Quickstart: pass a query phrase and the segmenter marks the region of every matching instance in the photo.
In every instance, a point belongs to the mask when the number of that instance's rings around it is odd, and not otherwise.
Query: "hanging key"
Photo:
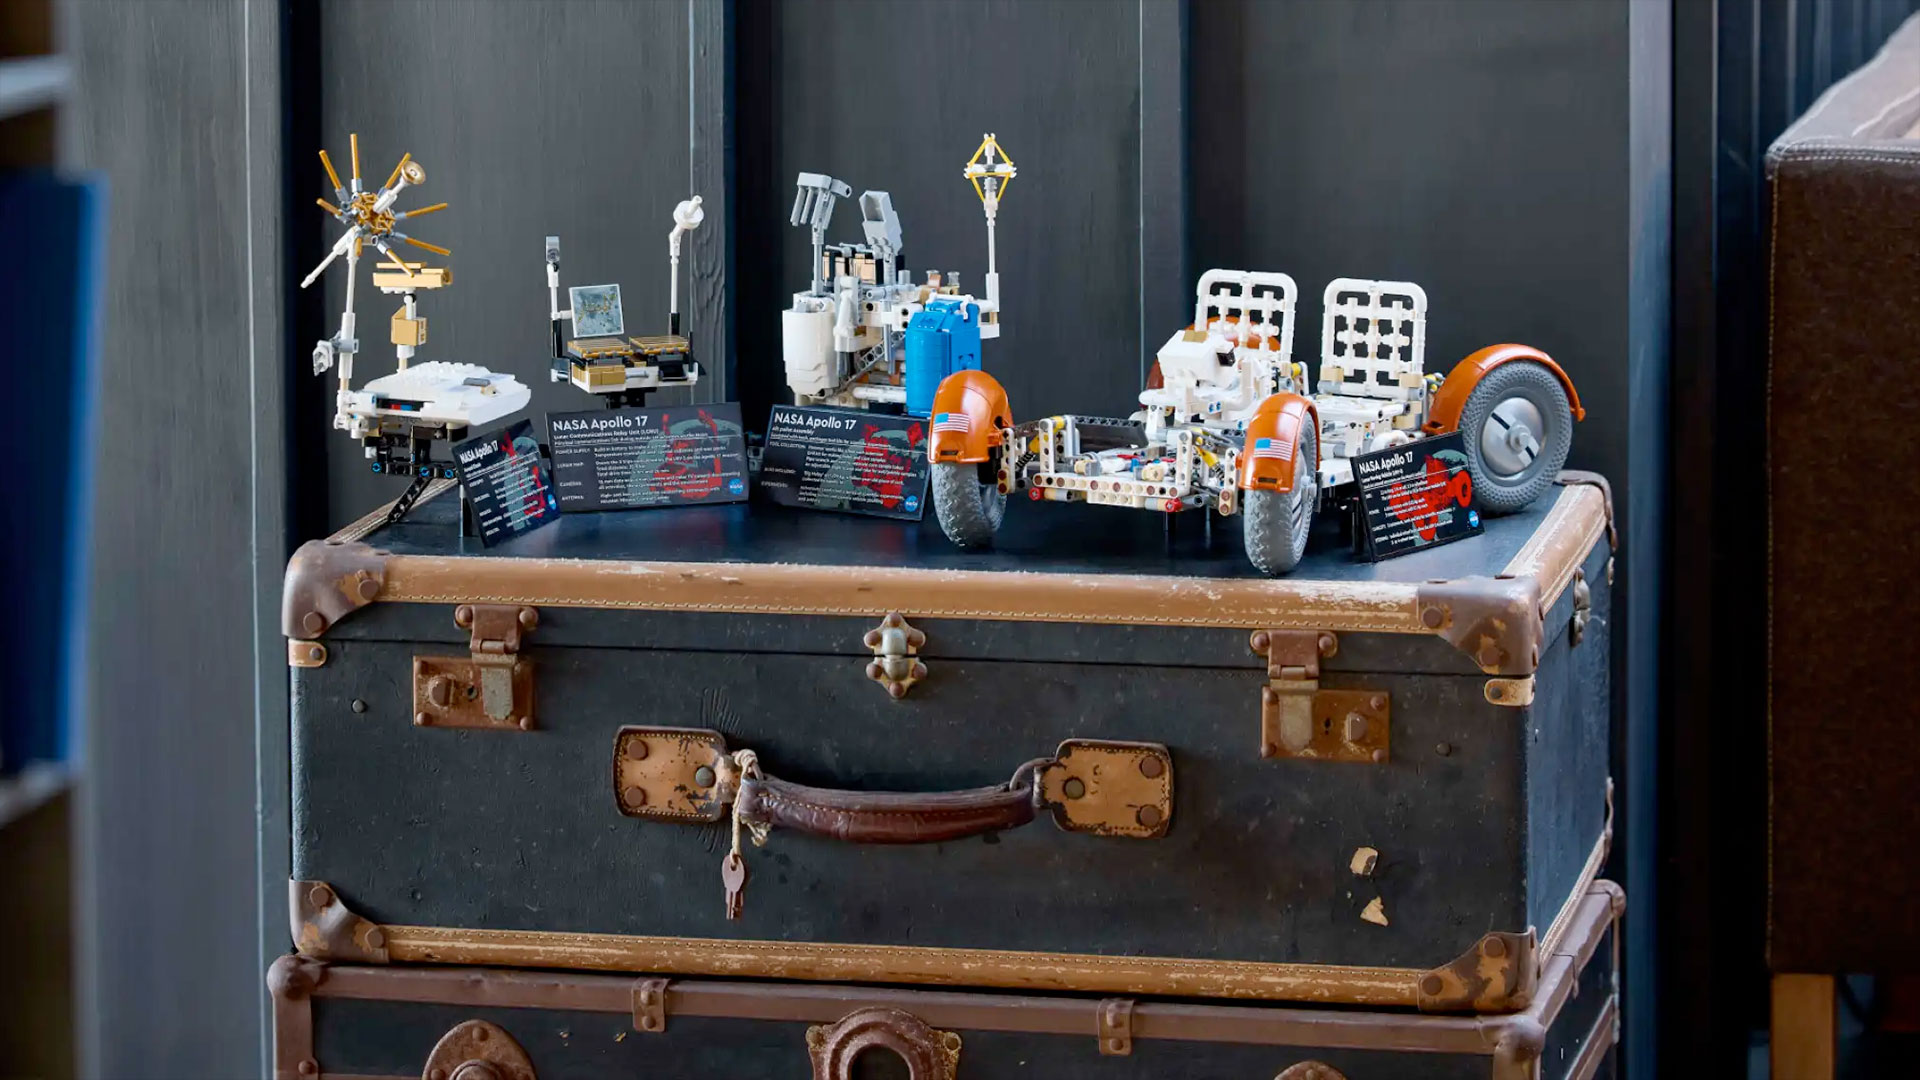
[[[722,878],[726,892],[725,899],[726,916],[728,920],[736,920],[741,917],[744,901],[744,888],[749,876],[747,867],[740,853],[734,850],[723,859]]]

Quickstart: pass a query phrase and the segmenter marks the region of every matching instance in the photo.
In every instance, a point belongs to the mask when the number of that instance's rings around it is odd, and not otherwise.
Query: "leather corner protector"
[[[1532,675],[1516,678],[1491,678],[1484,684],[1484,698],[1491,704],[1507,707],[1526,707],[1533,703],[1535,692],[1535,679]]]
[[[617,732],[613,750],[612,775],[616,802],[621,815],[646,819],[681,822],[711,822],[721,820],[731,799],[723,783],[727,753],[724,735],[714,730],[626,725]]]
[[[1068,739],[1059,745],[1055,758],[1039,770],[1039,801],[1051,811],[1056,824],[1063,830],[1101,835],[1145,839],[1163,837],[1170,827],[1173,810],[1173,769],[1169,750],[1160,744]]]
[[[472,1019],[456,1025],[445,1033],[431,1051],[421,1075],[426,1078],[444,1077],[448,1078],[485,1077],[491,1080],[536,1080],[536,1074],[531,1060],[524,1048],[504,1029],[488,1021]]]
[[[317,960],[385,964],[388,960],[385,934],[379,925],[352,912],[330,886],[323,882],[292,880],[289,884],[291,934],[300,955]]]
[[[1607,895],[1612,917],[1617,920],[1624,915],[1626,908],[1626,899],[1624,889],[1618,884],[1608,879],[1596,879],[1589,888],[1589,892]]]
[[[269,967],[266,982],[271,996],[278,1001],[298,1001],[306,999],[326,979],[327,965],[323,961],[300,954],[286,954],[277,958]]]
[[[288,666],[295,668],[317,668],[325,665],[328,658],[328,651],[325,645],[317,641],[288,638]]]
[[[348,614],[374,601],[385,586],[387,553],[360,542],[311,541],[301,546],[289,562],[283,584],[282,631],[287,639],[317,639]]]
[[[1531,928],[1526,933],[1492,932],[1482,937],[1475,946],[1450,963],[1427,971],[1418,982],[1418,1008],[1424,1012],[1459,1012],[1500,1013],[1523,1009],[1531,1002],[1538,978],[1535,934]]]
[[[1617,551],[1619,546],[1614,511],[1614,503],[1609,480],[1597,472],[1578,470],[1563,470],[1556,477],[1554,483],[1559,486],[1587,485],[1597,487],[1603,498],[1608,540],[1610,549]]]
[[[1540,585],[1532,576],[1498,577],[1474,576],[1448,581],[1429,581],[1418,586],[1417,604],[1422,625],[1463,652],[1486,674],[1512,677],[1532,675],[1536,669],[1545,636],[1544,621],[1539,609]]]

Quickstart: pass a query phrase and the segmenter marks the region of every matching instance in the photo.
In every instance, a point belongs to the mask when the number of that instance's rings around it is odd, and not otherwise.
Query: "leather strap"
[[[736,805],[742,820],[834,839],[871,844],[909,844],[942,842],[1021,826],[1033,820],[1037,811],[1034,780],[1035,763],[1028,763],[1006,785],[952,792],[928,793],[872,792],[815,788],[763,776],[741,778]]]

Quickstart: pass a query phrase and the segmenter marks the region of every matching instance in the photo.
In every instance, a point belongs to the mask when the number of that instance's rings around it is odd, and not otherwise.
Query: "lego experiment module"
[[[905,268],[902,229],[887,191],[866,191],[858,199],[865,243],[828,245],[825,239],[837,199],[851,195],[851,186],[824,174],[800,173],[790,221],[795,226],[807,225],[811,232],[812,275],[808,291],[797,293],[782,319],[784,366],[796,403],[859,406],[878,403],[902,407],[909,415],[927,417],[936,387],[947,375],[980,367],[980,341],[999,337],[1001,315],[995,234],[1000,199],[1017,170],[989,133],[962,171],[982,202],[989,239],[984,298],[961,292],[959,273],[928,270],[924,283],[914,283]]]
[[[1302,558],[1316,508],[1352,499],[1353,456],[1461,430],[1475,498],[1482,511],[1501,514],[1524,508],[1547,488],[1566,460],[1573,422],[1585,416],[1569,378],[1546,354],[1522,345],[1491,345],[1460,362],[1444,380],[1424,372],[1426,294],[1415,284],[1338,278],[1324,291],[1319,392],[1309,393],[1306,370],[1291,360],[1296,284],[1285,274],[1211,269],[1199,280],[1193,323],[1161,347],[1136,412],[1126,419],[1063,415],[1013,425],[1005,390],[984,371],[961,371],[942,381],[933,404],[930,450],[935,511],[948,538],[965,547],[990,544],[1010,494],[1024,488],[1032,501],[1079,501],[1172,513],[1196,508],[1241,517],[1248,559],[1264,573],[1284,573]]]
[[[577,286],[569,289],[570,307],[558,307],[560,249],[558,236],[547,236],[545,250],[550,315],[552,364],[549,378],[603,397],[609,406],[644,405],[648,392],[666,386],[693,386],[699,381],[700,367],[692,358],[688,339],[681,334],[678,306],[678,267],[683,236],[697,228],[705,218],[701,197],[695,196],[678,204],[673,212],[674,226],[668,235],[670,266],[669,326],[667,335],[627,337],[620,285]],[[572,323],[574,337],[563,336],[561,322]]]
[[[317,198],[318,205],[346,228],[322,261],[300,284],[305,289],[342,255],[347,261],[346,297],[337,333],[315,344],[312,355],[315,374],[338,368],[334,426],[361,440],[374,472],[409,476],[415,483],[394,511],[402,515],[430,478],[454,476],[453,464],[432,460],[431,444],[461,438],[468,428],[497,421],[527,406],[531,392],[514,377],[471,364],[442,362],[411,363],[427,339],[427,320],[418,311],[418,295],[450,285],[451,270],[404,260],[395,247],[402,242],[446,257],[452,252],[399,231],[400,222],[447,208],[444,202],[405,212],[395,207],[401,193],[426,181],[423,166],[405,154],[379,191],[366,191],[361,178],[357,135],[351,135],[351,178],[343,185],[324,149],[319,154],[338,204]],[[359,352],[355,306],[358,262],[369,245],[387,260],[375,265],[372,284],[386,295],[401,297],[401,305],[389,319],[389,339],[395,348],[396,372],[371,380],[359,391],[352,388],[353,360]]]

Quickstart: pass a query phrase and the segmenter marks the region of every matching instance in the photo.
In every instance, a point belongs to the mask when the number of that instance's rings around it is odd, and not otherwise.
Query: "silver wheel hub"
[[[1519,476],[1531,468],[1540,451],[1538,432],[1544,432],[1546,425],[1538,408],[1529,400],[1519,397],[1509,397],[1498,402],[1490,412],[1480,435],[1481,460],[1497,475],[1503,477]]]

